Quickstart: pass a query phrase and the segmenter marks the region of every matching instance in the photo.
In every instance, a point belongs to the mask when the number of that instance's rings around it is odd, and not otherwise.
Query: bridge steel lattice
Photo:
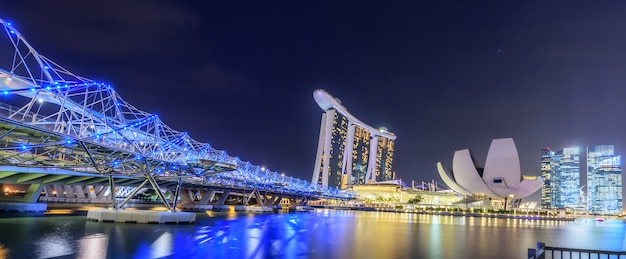
[[[354,199],[354,193],[324,188],[307,181],[285,176],[241,160],[211,146],[193,139],[187,133],[175,130],[164,123],[158,116],[139,109],[123,99],[109,84],[94,81],[71,72],[37,52],[10,22],[0,19],[5,37],[0,37],[0,179],[24,172],[31,173],[20,177],[17,183],[27,183],[36,178],[45,178],[44,183],[53,181],[67,175],[94,174],[107,176],[113,191],[116,178],[131,178],[144,185],[149,183],[169,210],[175,210],[177,198],[169,205],[159,187],[159,182],[167,181],[177,183],[176,196],[184,184],[192,184],[196,186],[225,186],[314,198]],[[117,208],[114,195],[111,195],[113,206]]]

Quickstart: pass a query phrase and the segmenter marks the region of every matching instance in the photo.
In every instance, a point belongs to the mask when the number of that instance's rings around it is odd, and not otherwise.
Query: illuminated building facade
[[[393,139],[387,138],[383,136],[376,136],[375,138],[377,142],[375,177],[377,182],[382,181],[386,181],[394,179],[392,168],[393,155],[394,149],[394,143]],[[385,128],[381,130],[386,130]]]
[[[545,209],[551,208],[555,202],[556,186],[556,182],[553,182],[552,179],[556,172],[555,167],[559,164],[554,161],[557,157],[554,151],[550,150],[550,148],[546,148],[541,150],[541,175],[544,180],[544,184],[541,190],[541,207]]]
[[[545,182],[542,188],[542,208],[571,208],[580,206],[581,202],[580,197],[580,152],[578,147],[571,147],[562,149],[556,153],[548,148],[542,149],[541,158],[541,172]]]
[[[558,173],[556,178],[558,189],[556,203],[556,208],[570,208],[580,206],[580,190],[579,192],[580,184],[580,152],[578,147],[573,147],[571,148],[565,148],[557,153],[559,158]]]
[[[313,173],[312,182],[328,187],[345,188],[349,185],[374,183],[381,181],[393,180],[394,174],[392,168],[395,135],[384,128],[376,129],[362,122],[351,115],[339,100],[322,90],[315,90],[313,96],[318,104],[323,110],[316,158]]]
[[[621,156],[614,154],[614,145],[599,145],[597,146],[591,146],[587,147],[587,186],[588,208],[592,213],[605,214],[618,214],[622,213],[622,200],[621,167]]]
[[[437,162],[437,168],[440,176],[444,183],[453,190],[463,195],[470,197],[476,201],[486,199],[503,200],[506,208],[506,204],[511,204],[512,207],[517,207],[520,203],[522,199],[527,197],[539,190],[544,183],[542,177],[521,174],[520,163],[516,147],[512,138],[493,139],[483,168],[468,149],[464,149],[455,151],[452,163],[452,170],[444,166],[442,162]]]

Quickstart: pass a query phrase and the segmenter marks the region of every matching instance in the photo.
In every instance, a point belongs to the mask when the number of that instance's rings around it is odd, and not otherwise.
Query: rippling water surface
[[[573,222],[430,215],[376,212],[319,210],[308,213],[259,214],[210,213],[197,213],[197,223],[190,225],[167,225],[100,223],[86,221],[84,216],[17,218],[0,218],[0,258],[526,258],[527,250],[540,241],[552,246],[621,251],[624,246],[625,225],[622,220],[600,222],[578,220]]]

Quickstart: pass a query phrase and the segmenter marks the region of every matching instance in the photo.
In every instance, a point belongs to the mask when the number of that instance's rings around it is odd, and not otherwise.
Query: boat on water
[[[602,222],[606,220],[602,217],[597,217],[596,216],[595,221],[600,222]]]

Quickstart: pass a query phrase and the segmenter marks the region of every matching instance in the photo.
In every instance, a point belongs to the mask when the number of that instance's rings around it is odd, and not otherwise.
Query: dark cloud
[[[198,14],[183,7],[164,1],[126,1],[114,0],[86,4],[82,1],[24,1],[32,3],[27,5],[19,4],[13,12],[6,14],[17,20],[19,24],[25,24],[23,32],[34,32],[30,38],[41,39],[46,49],[54,48],[63,51],[70,51],[78,55],[84,55],[88,58],[117,58],[129,55],[134,57],[140,54],[147,55],[165,55],[170,52],[177,42],[187,42],[181,38],[190,36],[182,32],[189,32],[189,27],[196,27],[202,19]],[[42,30],[37,28],[47,28]]]

